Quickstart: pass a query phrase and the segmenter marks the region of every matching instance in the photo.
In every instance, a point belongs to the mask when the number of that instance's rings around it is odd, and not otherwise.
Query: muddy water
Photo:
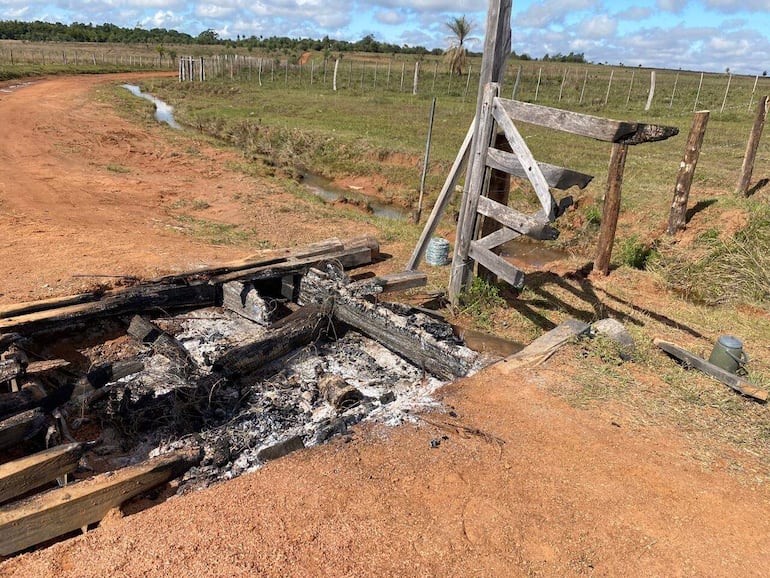
[[[549,246],[544,241],[536,241],[525,238],[519,238],[502,245],[501,250],[501,256],[524,270],[540,269],[553,262],[567,259],[570,255],[564,250]]]
[[[496,355],[502,357],[506,357],[520,351],[524,348],[523,344],[509,340],[490,334],[469,329],[456,325],[452,325],[455,335],[464,340],[466,346],[478,352]]]
[[[143,98],[151,102],[155,105],[155,117],[158,122],[166,123],[172,128],[180,130],[183,127],[177,123],[173,115],[173,107],[161,100],[149,94],[142,92],[138,86],[129,84],[121,85],[136,96]]]
[[[370,207],[375,216],[398,220],[402,220],[408,218],[408,211],[388,204],[376,202],[366,195],[338,187],[328,180],[317,175],[309,174],[303,175],[302,183],[309,192],[320,197],[329,202],[334,202],[344,198],[362,206]]]

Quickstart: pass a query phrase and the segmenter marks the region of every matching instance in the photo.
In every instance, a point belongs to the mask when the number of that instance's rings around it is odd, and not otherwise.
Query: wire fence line
[[[720,113],[750,113],[761,96],[770,93],[770,80],[765,76],[752,76],[685,71],[641,69],[595,65],[545,63],[512,61],[508,64],[501,91],[504,97],[558,107],[592,111],[613,110],[642,111],[665,115],[668,109],[673,115],[705,108]],[[372,62],[353,58],[337,59],[329,58],[293,63],[286,58],[278,58],[232,55],[218,55],[203,59],[204,75],[208,80],[227,80],[237,82],[257,82],[259,86],[344,91],[363,94],[398,92],[429,98],[445,95],[475,100],[479,77],[478,63],[472,63],[460,74],[451,74],[439,60],[406,62],[393,60]],[[199,72],[187,76],[187,80],[201,78]]]
[[[177,70],[183,80],[257,82],[260,86],[344,91],[362,94],[398,92],[426,98],[449,96],[470,100],[475,99],[479,80],[480,58],[472,58],[460,75],[450,73],[440,57],[407,55],[347,55],[338,58],[317,53],[306,53],[299,58],[292,55],[244,55],[224,52],[220,54],[204,53],[207,47],[198,47],[195,55],[178,57],[176,49],[143,45],[95,45],[91,43],[29,43],[0,41],[0,66],[38,65],[63,67],[114,66],[140,69]],[[500,93],[505,97],[557,107],[585,111],[648,111],[657,115],[676,114],[703,109],[717,113],[750,114],[759,99],[770,92],[770,80],[765,74],[752,76],[691,71],[657,70],[605,65],[509,60]],[[654,72],[657,79],[651,95],[651,78]]]

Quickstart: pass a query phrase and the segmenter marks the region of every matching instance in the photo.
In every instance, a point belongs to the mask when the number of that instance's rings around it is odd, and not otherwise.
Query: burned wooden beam
[[[326,328],[330,313],[330,306],[322,304],[312,304],[304,307],[284,318],[274,325],[268,333],[253,340],[230,349],[213,363],[213,370],[221,372],[231,376],[239,376],[253,373],[267,363],[279,358],[293,350],[308,344],[316,340]]]
[[[42,430],[46,423],[46,418],[43,412],[38,407],[12,416],[0,421],[0,451],[15,446],[24,441],[33,437]]]
[[[250,283],[243,283],[239,281],[231,281],[222,285],[222,306],[227,309],[243,317],[261,325],[266,326],[274,321],[278,307],[278,302],[274,299],[262,297],[254,286]]]
[[[74,471],[83,452],[84,446],[78,442],[56,446],[40,452],[0,465],[0,503],[25,494],[53,481],[57,478]]]
[[[138,359],[129,359],[112,362],[106,362],[93,366],[87,373],[86,378],[91,387],[95,389],[101,388],[107,384],[122,378],[139,372],[144,369],[144,363]]]
[[[59,329],[100,317],[107,317],[158,309],[166,310],[183,307],[214,305],[216,296],[216,288],[206,283],[187,285],[142,285],[126,289],[107,292],[97,301],[60,307],[17,316],[0,319],[0,331],[12,330],[27,333],[52,329]]]
[[[174,363],[184,373],[188,375],[192,373],[195,369],[196,365],[189,353],[178,340],[155,325],[140,315],[135,315],[131,320],[127,333],[132,337],[141,343],[149,344],[155,353],[162,355]]]
[[[104,474],[35,496],[22,502],[9,504],[0,509],[0,555],[7,556],[29,547],[100,521],[111,509],[144,492],[177,477],[200,461],[201,453],[197,448],[162,455],[137,465]]]
[[[353,282],[348,285],[349,292],[357,296],[361,296],[403,291],[413,288],[425,286],[427,283],[427,274],[417,271],[404,271],[391,274],[364,279],[360,281]]]
[[[221,284],[232,281],[247,281],[251,282],[282,278],[288,275],[300,275],[305,273],[311,268],[320,266],[324,261],[337,261],[346,268],[352,268],[371,263],[373,259],[373,249],[366,244],[365,246],[357,246],[328,254],[304,258],[289,259],[283,262],[234,272],[213,277],[208,281],[212,284]]]

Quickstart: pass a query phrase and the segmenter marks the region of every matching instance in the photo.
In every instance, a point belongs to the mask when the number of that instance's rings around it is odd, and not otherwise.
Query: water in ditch
[[[145,99],[151,102],[155,105],[155,119],[159,122],[166,123],[172,128],[181,130],[182,126],[176,121],[173,115],[173,107],[161,100],[149,94],[142,92],[138,86],[130,84],[123,84],[122,87],[127,89],[134,95]]]

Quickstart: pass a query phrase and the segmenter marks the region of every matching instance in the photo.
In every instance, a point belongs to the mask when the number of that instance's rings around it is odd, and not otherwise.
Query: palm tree
[[[467,19],[464,15],[460,17],[455,17],[444,24],[453,34],[449,38],[450,46],[445,52],[445,58],[451,73],[461,75],[466,62],[466,55],[465,42],[472,39],[469,36],[475,25],[474,21]]]

